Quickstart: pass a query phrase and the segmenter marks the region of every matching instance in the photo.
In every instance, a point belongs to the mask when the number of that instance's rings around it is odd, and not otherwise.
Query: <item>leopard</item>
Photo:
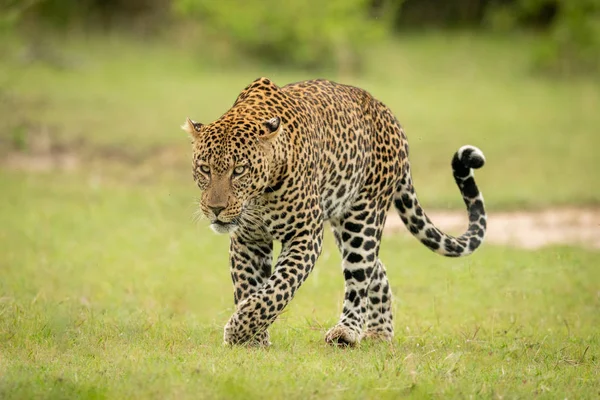
[[[279,86],[269,79],[261,76],[242,90],[231,107],[215,121],[205,124],[187,118],[182,127],[191,139],[193,178],[201,193],[198,203],[199,213],[209,221],[212,231],[229,235],[229,267],[233,288],[234,312],[224,327],[223,342],[227,345],[271,346],[269,328],[294,297],[313,269],[322,251],[325,223],[329,223],[337,247],[341,255],[345,285],[342,309],[338,322],[325,333],[325,342],[334,346],[358,346],[364,338],[391,342],[394,336],[391,290],[385,267],[379,256],[382,236],[388,212],[393,207],[411,234],[427,248],[443,256],[458,257],[471,254],[483,243],[487,225],[487,216],[482,195],[474,179],[474,170],[484,166],[485,158],[480,148],[470,145],[461,146],[451,158],[452,173],[466,206],[469,222],[466,231],[458,237],[447,234],[434,225],[417,199],[410,168],[408,141],[403,128],[390,109],[366,90],[324,79],[310,80]],[[274,261],[274,242],[281,244],[278,256]]]

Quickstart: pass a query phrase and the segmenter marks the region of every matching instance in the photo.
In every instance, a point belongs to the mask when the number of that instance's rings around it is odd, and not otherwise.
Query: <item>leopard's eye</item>
[[[200,168],[200,171],[206,175],[210,175],[210,167],[206,164],[201,164],[199,168]]]
[[[243,174],[246,170],[246,166],[244,165],[238,165],[238,166],[234,168],[233,173],[234,176],[239,176]]]

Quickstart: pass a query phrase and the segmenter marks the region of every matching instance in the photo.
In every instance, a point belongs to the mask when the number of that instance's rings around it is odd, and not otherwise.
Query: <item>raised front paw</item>
[[[326,333],[325,340],[328,344],[332,345],[343,346],[347,346],[351,347],[356,346],[360,343],[361,337],[361,333],[353,330],[347,326],[339,324],[332,328]]]
[[[268,331],[254,332],[239,323],[232,317],[224,328],[224,343],[227,345],[243,345],[253,347],[267,347],[271,345],[270,338]]]

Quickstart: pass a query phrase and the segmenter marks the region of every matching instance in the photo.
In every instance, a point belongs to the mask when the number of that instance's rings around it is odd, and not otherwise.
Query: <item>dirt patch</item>
[[[488,227],[485,240],[489,243],[531,249],[560,244],[575,245],[596,249],[600,249],[600,209],[586,208],[562,208],[537,211],[497,212],[488,214]],[[427,214],[433,222],[441,229],[449,233],[459,234],[467,228],[468,219],[465,211],[432,211]],[[398,215],[392,212],[388,218],[385,231],[410,235]]]
[[[189,154],[180,147],[157,146],[149,148],[130,147],[117,145],[101,145],[94,143],[89,143],[80,138],[76,140],[62,140],[55,134],[55,129],[49,126],[24,122],[14,127],[12,135],[0,135],[0,168],[30,172],[73,171],[82,168],[92,168],[110,164],[123,165],[143,170],[188,165]]]

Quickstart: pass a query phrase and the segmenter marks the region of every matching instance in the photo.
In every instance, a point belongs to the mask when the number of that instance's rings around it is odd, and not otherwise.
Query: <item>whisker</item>
[[[253,208],[248,208],[244,214],[245,221],[249,222],[246,226],[253,228],[266,236],[270,235],[265,225],[264,220],[261,215],[255,212]]]
[[[245,211],[240,217],[240,224],[253,229],[258,230],[264,234],[268,233],[265,226],[261,216],[255,213],[253,209],[248,207],[243,211]]]
[[[202,211],[200,207],[200,202],[201,202],[200,198],[195,198],[193,203],[192,204],[193,208],[194,206],[194,210],[192,213],[191,217],[192,223],[196,224],[200,222],[201,220],[206,219],[206,217]]]

